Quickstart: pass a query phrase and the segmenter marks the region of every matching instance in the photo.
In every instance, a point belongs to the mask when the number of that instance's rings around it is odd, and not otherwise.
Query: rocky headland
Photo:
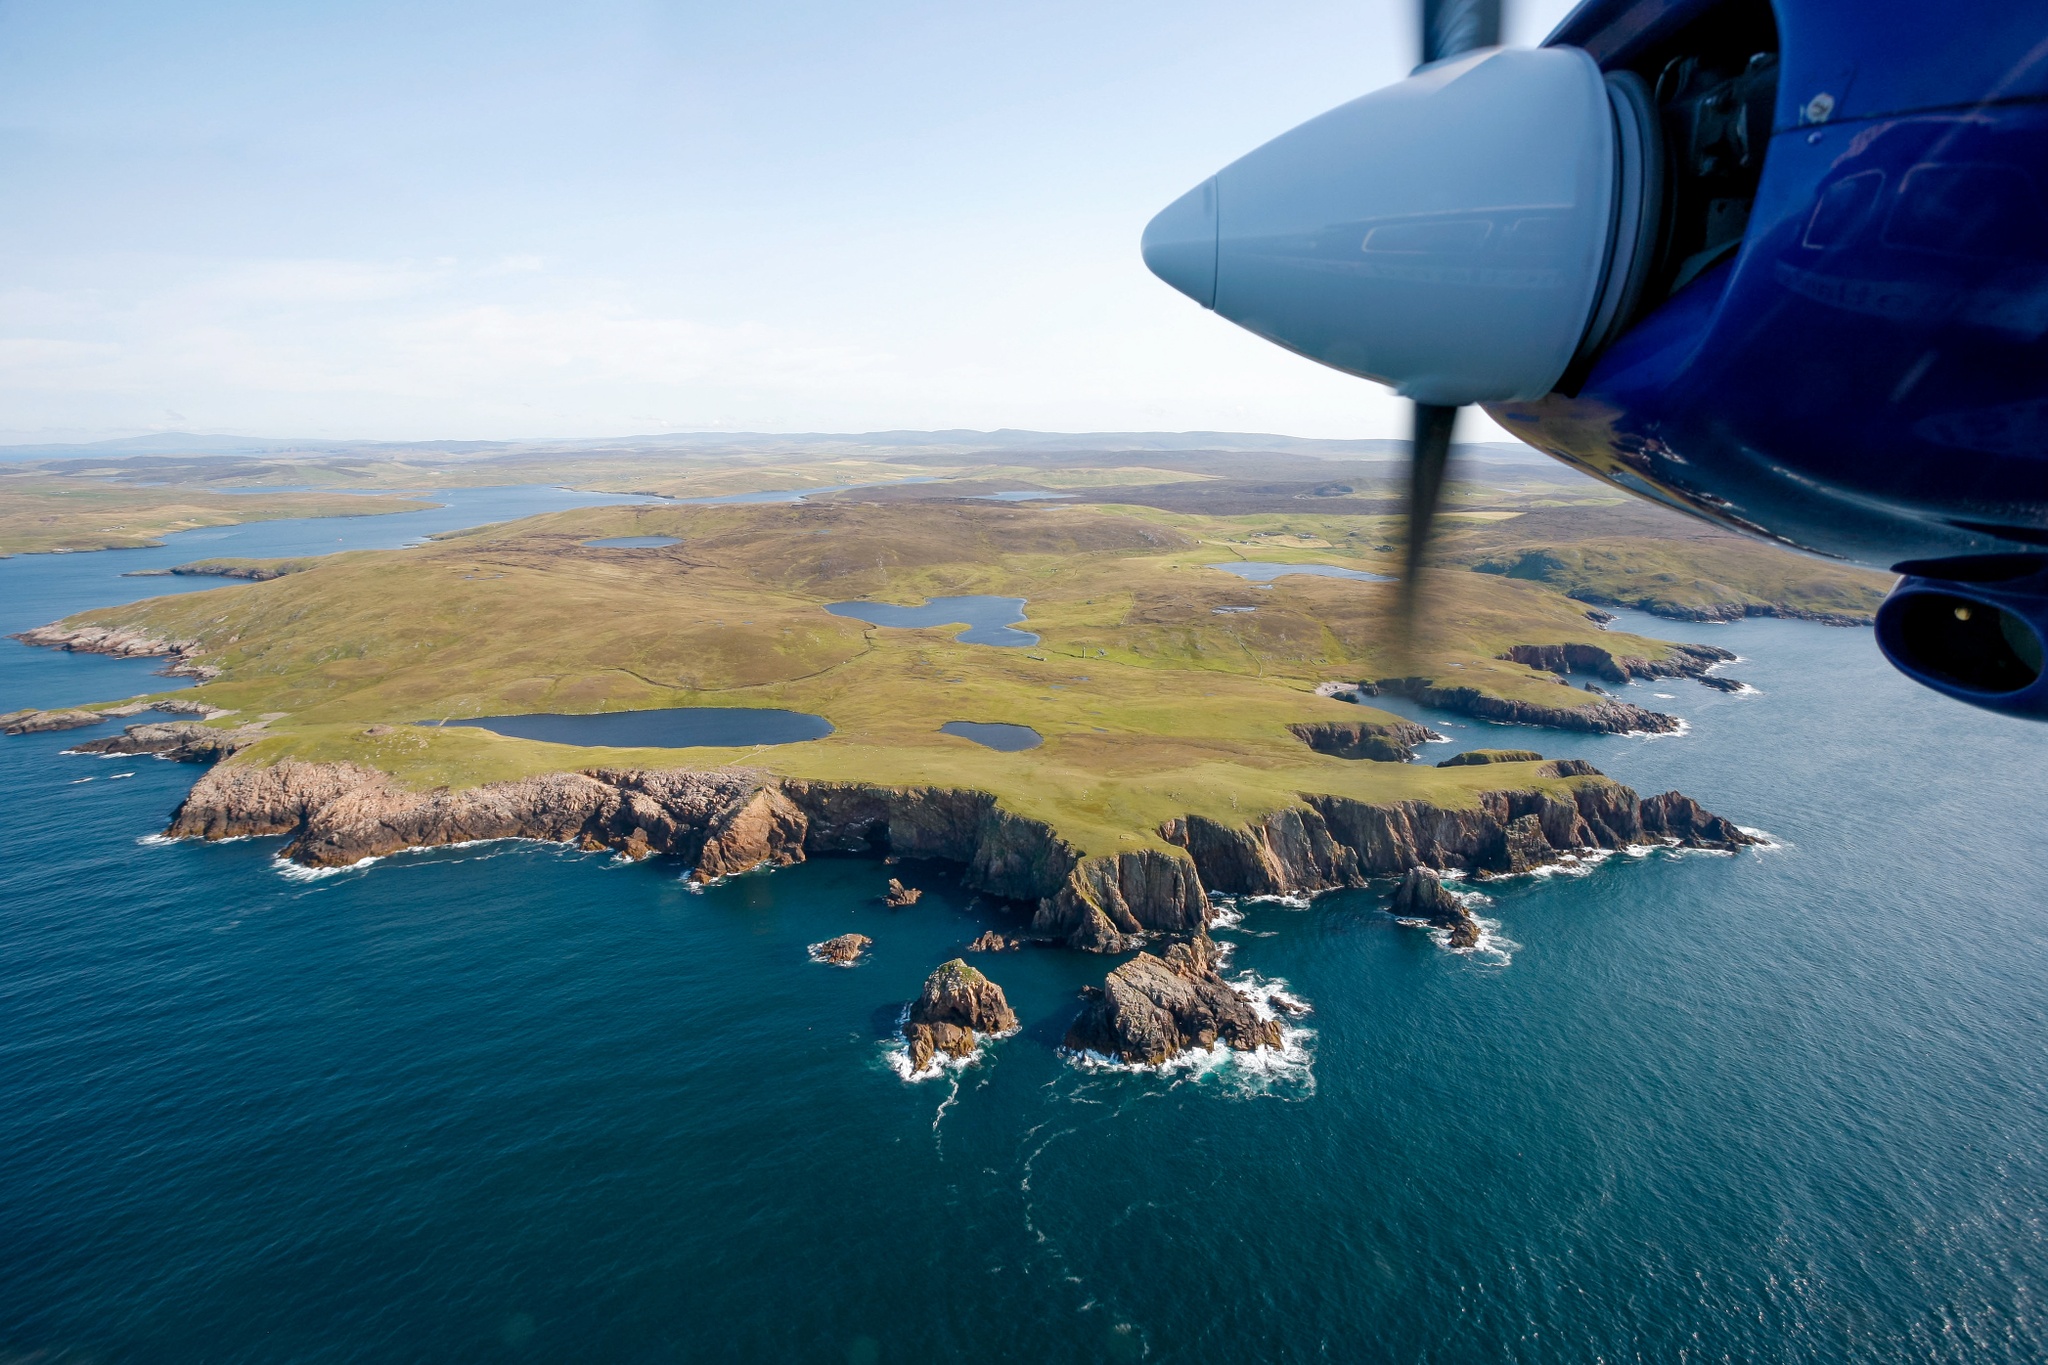
[[[31,646],[127,658],[163,657],[170,662],[157,672],[164,676],[187,676],[206,681],[218,676],[219,670],[196,660],[201,648],[197,641],[164,639],[142,631],[89,625],[73,627],[60,622],[16,633],[9,637]]]
[[[973,1053],[980,1037],[1009,1033],[1020,1026],[1000,987],[959,958],[941,965],[926,980],[922,993],[909,1009],[903,1031],[913,1073],[924,1071],[940,1054],[962,1059]]]
[[[1514,874],[1588,850],[1660,844],[1732,850],[1755,841],[1677,792],[1644,798],[1578,760],[1557,760],[1536,769],[1537,778],[1574,778],[1569,784],[1483,792],[1470,807],[1442,807],[1420,799],[1376,804],[1330,795],[1305,794],[1300,804],[1229,825],[1197,814],[1170,820],[1158,831],[1165,846],[1087,856],[1042,822],[1009,813],[980,790],[807,781],[742,770],[608,770],[548,774],[464,789],[409,790],[382,772],[348,763],[224,764],[204,774],[170,819],[169,837],[211,839],[260,835],[289,836],[284,856],[310,867],[340,867],[411,848],[499,838],[527,838],[685,860],[699,882],[836,852],[935,860],[961,865],[965,888],[1026,907],[1029,937],[1093,951],[1126,952],[1154,935],[1195,933],[1211,918],[1208,893],[1291,894],[1354,886],[1416,868],[1459,869],[1478,877]]]
[[[153,710],[170,714],[194,715],[206,720],[229,715],[234,712],[194,700],[173,698],[153,701],[137,701],[97,709],[75,708],[44,710],[31,708],[0,714],[0,734],[19,735],[90,727],[112,719],[133,717]]]
[[[1220,1042],[1237,1051],[1282,1047],[1283,1037],[1278,1021],[1261,1018],[1247,998],[1231,988],[1219,975],[1216,944],[1201,930],[1169,945],[1163,955],[1143,951],[1109,973],[1102,988],[1088,988],[1087,1003],[1065,1036],[1065,1047],[1133,1064],[1157,1066],[1190,1049],[1208,1050]]]
[[[1423,704],[1481,719],[1594,733],[1627,734],[1675,733],[1684,727],[1679,718],[1625,702],[1610,700],[1587,705],[1561,703],[1556,705],[1493,696],[1467,685],[1440,686],[1427,677],[1384,678],[1371,685],[1360,683],[1360,690],[1370,695],[1389,693],[1406,696]]]

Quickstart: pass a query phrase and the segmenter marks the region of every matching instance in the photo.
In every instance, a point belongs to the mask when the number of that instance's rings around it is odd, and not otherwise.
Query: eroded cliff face
[[[1321,722],[1292,724],[1289,730],[1314,751],[1340,758],[1405,763],[1414,760],[1417,745],[1443,738],[1424,726],[1407,720],[1383,724],[1367,722]]]
[[[987,792],[801,781],[744,770],[605,770],[550,774],[463,790],[409,791],[381,772],[346,763],[216,767],[202,778],[171,818],[170,837],[214,839],[252,835],[291,835],[285,856],[306,866],[338,867],[409,848],[502,838],[529,838],[614,849],[634,858],[663,853],[691,862],[693,879],[705,881],[834,851],[954,861],[969,889],[1032,905],[1031,934],[1091,951],[1126,952],[1154,935],[1199,933],[1212,915],[1207,893],[1284,894],[1351,886],[1418,867],[1501,875],[1523,872],[1576,851],[1658,841],[1727,849],[1754,841],[1678,792],[1645,799],[1573,759],[1539,767],[1540,776],[1582,776],[1572,788],[1487,792],[1472,808],[1446,809],[1421,801],[1374,804],[1321,794],[1234,827],[1196,815],[1170,821],[1159,831],[1169,846],[1087,857],[1042,823],[1001,811]]]

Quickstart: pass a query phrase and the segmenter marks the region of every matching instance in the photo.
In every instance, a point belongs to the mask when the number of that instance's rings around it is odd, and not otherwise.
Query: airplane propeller
[[[1626,324],[1656,251],[1662,155],[1654,107],[1639,77],[1603,73],[1579,48],[1500,48],[1501,0],[1421,0],[1422,64],[1406,79],[1340,106],[1251,151],[1166,207],[1146,227],[1141,248],[1150,270],[1204,307],[1308,359],[1388,386],[1415,405],[1398,644],[1405,651],[1417,610],[1420,575],[1443,487],[1457,409],[1468,404],[1540,399],[1554,389],[1576,359],[1594,353]]]
[[[1396,661],[1404,667],[1411,658],[1420,606],[1422,570],[1447,471],[1459,407],[1415,399],[1413,405],[1409,490],[1405,517],[1404,560],[1394,640]],[[1470,51],[1499,45],[1501,38],[1502,0],[1420,0],[1421,67]]]

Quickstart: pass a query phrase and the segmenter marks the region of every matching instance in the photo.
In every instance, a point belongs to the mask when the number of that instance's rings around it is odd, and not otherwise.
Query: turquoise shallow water
[[[1677,786],[1782,844],[1738,857],[1654,856],[1490,889],[1502,955],[1459,958],[1383,915],[1384,889],[1244,907],[1231,969],[1280,982],[1315,1006],[1296,1066],[1144,1075],[1076,1069],[1054,1049],[1100,959],[1048,949],[983,957],[1025,1024],[964,1072],[908,1085],[889,1066],[887,1036],[926,971],[999,917],[934,866],[831,859],[690,893],[674,867],[518,843],[410,854],[312,881],[280,874],[271,840],[202,847],[145,843],[196,773],[165,762],[61,757],[66,735],[0,741],[0,1359],[139,1361],[1023,1360],[2036,1361],[2048,1353],[2040,1285],[2048,1271],[2048,955],[2039,792],[2048,754],[2042,731],[1947,704],[1892,676],[1864,633],[1764,621],[1654,631],[1734,647],[1760,696],[1728,696],[1682,681],[1623,691],[1691,722],[1687,736],[1640,741],[1497,729],[1483,737],[1585,756],[1646,792]],[[811,964],[805,945],[855,928],[876,940],[870,962],[849,971]],[[875,899],[891,874],[928,890],[919,906],[889,912]],[[24,592],[80,556],[5,565]],[[25,675],[63,657],[19,650]]]

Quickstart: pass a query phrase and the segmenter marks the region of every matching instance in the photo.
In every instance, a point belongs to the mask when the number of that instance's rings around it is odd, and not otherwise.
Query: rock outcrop
[[[1448,947],[1462,949],[1476,946],[1481,939],[1481,926],[1462,902],[1445,888],[1435,873],[1423,868],[1411,868],[1395,895],[1389,911],[1398,917],[1426,921],[1448,931]]]
[[[10,736],[58,731],[87,727],[103,723],[108,717],[101,711],[78,709],[41,710],[29,708],[0,715],[0,732]]]
[[[1194,862],[1177,851],[1146,849],[1082,860],[1077,864],[1053,896],[1042,899],[1030,926],[1034,936],[1063,939],[1072,947],[1115,954],[1136,947],[1148,933],[1190,931],[1206,924],[1211,910]]]
[[[213,763],[229,757],[265,737],[261,729],[253,726],[225,729],[192,722],[166,722],[127,726],[123,734],[84,741],[74,746],[72,752],[103,755],[152,755],[172,761],[200,763]]]
[[[1440,768],[1471,766],[1514,762],[1541,761],[1543,756],[1536,751],[1520,749],[1474,749],[1455,755],[1434,765]]]
[[[218,669],[195,661],[200,649],[199,642],[168,640],[137,630],[96,626],[68,627],[61,624],[51,624],[16,633],[10,637],[32,646],[121,657],[164,657],[171,661],[160,673],[167,676],[189,676],[207,679],[218,676]]]
[[[1022,946],[1019,940],[1007,937],[992,929],[983,933],[968,944],[965,951],[975,953],[1008,951],[1017,949]]]
[[[1283,1045],[1278,1021],[1261,1018],[1247,999],[1229,987],[1216,971],[1215,944],[1199,932],[1168,947],[1163,956],[1144,951],[1109,973],[1103,987],[1093,993],[1065,1037],[1065,1046],[1134,1064],[1159,1065],[1190,1049],[1208,1049],[1220,1042],[1240,1051]]]
[[[891,877],[882,897],[883,904],[890,908],[901,908],[914,905],[922,898],[922,889],[907,887],[899,880]]]
[[[847,966],[854,965],[872,943],[872,939],[857,933],[848,933],[809,946],[809,952],[813,959],[824,964]]]
[[[1469,686],[1438,686],[1425,677],[1380,679],[1376,686],[1381,690],[1404,695],[1422,703],[1483,719],[1596,733],[1672,733],[1683,725],[1676,717],[1619,701],[1604,701],[1586,705],[1555,705],[1491,696]]]
[[[1702,675],[1696,679],[1701,685],[1727,693],[1740,693],[1750,690],[1748,685],[1735,679],[1723,676]]]
[[[173,714],[194,715],[209,719],[235,713],[196,700],[166,699],[155,701],[138,701],[96,709],[20,710],[0,715],[0,734],[19,735],[90,727],[111,719],[132,717],[153,710]]]
[[[940,1052],[957,1058],[971,1055],[980,1036],[1008,1033],[1018,1027],[1018,1021],[999,986],[961,959],[955,959],[940,966],[928,978],[919,999],[912,1004],[903,1029],[913,1072],[923,1071]]]
[[[1341,758],[1403,763],[1414,760],[1416,745],[1444,738],[1422,725],[1406,721],[1378,723],[1360,721],[1302,723],[1290,725],[1289,729],[1310,748],[1319,753]]]
[[[1561,674],[1574,671],[1591,671],[1609,682],[1624,683],[1636,678],[1699,677],[1715,666],[1735,660],[1735,653],[1711,645],[1669,644],[1665,658],[1653,661],[1638,655],[1616,655],[1601,646],[1581,643],[1560,644],[1512,646],[1498,658]]]

